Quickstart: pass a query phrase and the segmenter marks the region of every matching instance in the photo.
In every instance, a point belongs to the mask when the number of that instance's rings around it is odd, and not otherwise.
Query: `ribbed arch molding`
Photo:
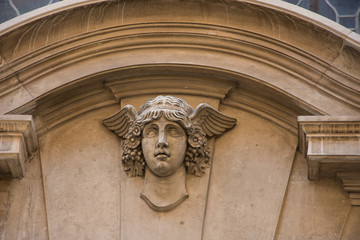
[[[220,99],[222,103],[247,110],[268,119],[296,134],[296,116],[307,114],[342,115],[358,115],[360,111],[360,71],[358,67],[360,57],[357,36],[336,24],[310,14],[302,15],[304,10],[285,4],[281,8],[278,2],[271,4],[264,1],[163,1],[137,1],[93,1],[83,2],[65,1],[25,15],[0,25],[0,108],[1,114],[12,113],[35,113],[41,117],[43,125],[39,128],[46,130],[85,112],[118,103],[124,97],[148,94],[180,94],[208,96]]]
[[[296,116],[319,113],[306,103],[291,98],[286,94],[275,88],[259,83],[245,75],[220,69],[191,65],[167,64],[157,64],[155,65],[141,65],[117,69],[88,76],[75,82],[59,87],[54,91],[46,94],[40,98],[12,111],[13,114],[32,114],[39,117],[38,133],[41,134],[54,127],[81,114],[100,108],[118,104],[124,98],[142,95],[151,96],[163,94],[203,96],[222,100],[222,104],[231,106],[245,110],[265,118],[295,134],[297,126]]]

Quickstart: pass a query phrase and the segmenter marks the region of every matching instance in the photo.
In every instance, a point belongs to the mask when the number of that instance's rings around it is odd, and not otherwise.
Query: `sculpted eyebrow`
[[[172,123],[169,124],[165,127],[170,127],[181,128],[179,126]]]
[[[153,127],[157,128],[158,126],[155,124],[152,123],[150,124],[145,127],[146,129],[151,128],[155,128]]]

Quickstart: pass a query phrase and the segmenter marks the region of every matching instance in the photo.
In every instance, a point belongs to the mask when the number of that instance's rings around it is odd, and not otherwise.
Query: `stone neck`
[[[163,212],[168,211],[174,208],[184,201],[188,196],[188,194],[186,190],[185,181],[186,174],[184,165],[181,165],[179,169],[173,174],[169,176],[165,177],[158,177],[147,168],[145,174],[144,186],[140,196],[152,209]]]

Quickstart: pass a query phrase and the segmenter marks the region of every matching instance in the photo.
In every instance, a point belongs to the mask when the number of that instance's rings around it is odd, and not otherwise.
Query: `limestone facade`
[[[360,219],[359,203],[360,141],[360,39],[359,35],[327,19],[295,6],[280,1],[248,0],[213,1],[183,0],[83,1],[67,0],[22,15],[0,25],[0,139],[0,239],[279,239],[356,239],[359,234],[358,226]],[[121,163],[122,140],[103,126],[103,120],[129,103],[137,109],[148,99],[159,95],[171,95],[182,98],[194,108],[204,102],[226,115],[236,119],[237,123],[233,129],[209,141],[212,154],[211,165],[202,177],[186,174],[186,186],[190,197],[177,207],[167,212],[153,211],[140,197],[144,178],[128,178]],[[8,158],[9,145],[20,153],[16,158]],[[17,170],[11,171],[4,162],[14,162]]]

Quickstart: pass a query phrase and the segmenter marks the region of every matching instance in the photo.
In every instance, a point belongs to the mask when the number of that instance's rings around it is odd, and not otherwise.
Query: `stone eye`
[[[179,137],[183,135],[181,130],[177,128],[173,127],[170,127],[168,131],[169,135],[173,137]]]
[[[150,129],[147,129],[145,133],[145,137],[156,137],[157,135],[157,131],[158,133],[157,129],[153,128],[148,128]]]

